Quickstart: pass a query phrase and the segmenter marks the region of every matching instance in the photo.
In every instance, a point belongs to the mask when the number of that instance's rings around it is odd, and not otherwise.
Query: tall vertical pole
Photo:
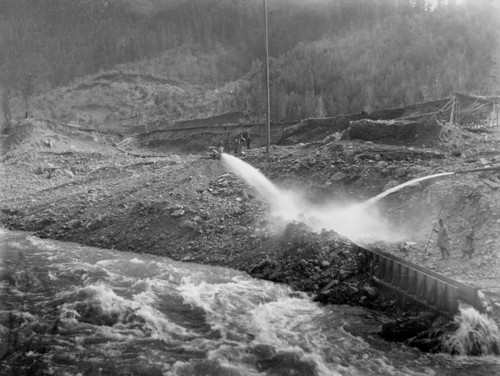
[[[264,0],[265,25],[265,65],[266,87],[266,105],[267,109],[266,122],[266,159],[269,163],[270,143],[270,96],[269,73],[269,51],[268,28],[268,13],[267,0]]]
[[[499,103],[495,104],[495,106],[497,110],[497,129],[498,127],[498,104]]]
[[[452,105],[450,117],[450,121],[448,122],[453,123],[454,118],[455,104],[455,95],[453,95],[452,101]]]

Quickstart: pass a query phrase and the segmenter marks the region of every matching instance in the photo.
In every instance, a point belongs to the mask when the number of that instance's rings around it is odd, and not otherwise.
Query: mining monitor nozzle
[[[471,173],[476,172],[489,171],[493,171],[495,170],[500,171],[500,165],[496,165],[498,166],[493,166],[480,168],[464,170],[459,170],[455,171],[455,174]]]

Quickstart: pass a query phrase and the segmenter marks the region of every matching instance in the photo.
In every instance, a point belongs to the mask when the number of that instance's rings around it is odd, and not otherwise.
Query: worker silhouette
[[[471,260],[473,254],[475,251],[474,241],[475,237],[475,233],[474,229],[472,229],[467,233],[466,237],[465,246],[464,246],[462,258],[464,259],[467,255]]]
[[[443,260],[447,258],[449,259],[451,257],[450,252],[450,240],[449,231],[447,226],[444,222],[443,219],[439,219],[439,229],[434,229],[432,230],[438,233],[438,235],[437,244],[441,252],[442,258]]]

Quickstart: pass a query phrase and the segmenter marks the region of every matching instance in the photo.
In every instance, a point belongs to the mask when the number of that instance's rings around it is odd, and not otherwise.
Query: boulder
[[[428,329],[437,319],[437,314],[426,312],[416,317],[406,318],[391,322],[386,323],[382,325],[381,331],[379,334],[384,340],[399,342],[403,342],[411,338]]]
[[[192,230],[196,230],[198,227],[196,222],[186,220],[186,221],[183,222],[181,226],[182,228]]]
[[[347,175],[345,173],[341,172],[336,172],[331,178],[331,180],[335,181],[339,181],[347,177]]]
[[[236,228],[233,233],[235,235],[242,235],[246,233],[247,231],[246,227],[240,226]]]
[[[171,214],[172,215],[170,216],[175,218],[183,216],[185,213],[186,212],[182,209],[176,209],[178,210],[174,210]]]
[[[397,186],[398,185],[400,184],[398,182],[394,180],[390,180],[383,188],[383,191],[386,191]]]
[[[65,175],[70,178],[71,178],[75,177],[74,173],[72,171],[68,170],[64,169],[66,170],[62,170]]]
[[[200,217],[204,220],[209,220],[211,217],[210,213],[208,211],[204,210],[199,210],[198,214],[199,214]]]

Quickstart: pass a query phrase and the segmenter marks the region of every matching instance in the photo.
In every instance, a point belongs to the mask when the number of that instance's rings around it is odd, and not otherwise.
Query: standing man
[[[474,229],[471,229],[467,235],[466,236],[466,240],[462,258],[464,258],[468,255],[470,260],[471,259],[473,254],[475,251],[474,242],[475,234]]]
[[[239,142],[239,146],[240,154],[243,150],[246,142],[244,135],[242,134],[240,134],[238,142]]]
[[[249,131],[246,131],[244,134],[244,138],[246,143],[247,149],[250,149],[251,141],[252,139],[250,135]]]
[[[236,137],[234,141],[234,153],[235,155],[239,155],[241,151],[239,137]]]
[[[450,242],[449,232],[448,228],[442,219],[439,219],[439,228],[438,230],[434,229],[432,230],[438,233],[438,235],[437,244],[441,252],[442,258],[443,260],[451,257],[450,252],[450,247],[451,249]]]

